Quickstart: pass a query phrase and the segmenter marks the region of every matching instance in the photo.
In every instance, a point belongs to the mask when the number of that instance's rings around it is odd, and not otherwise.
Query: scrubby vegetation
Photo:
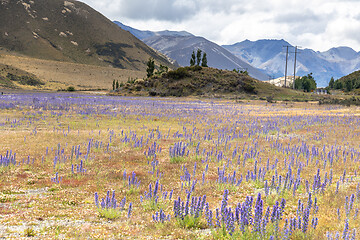
[[[12,66],[0,64],[0,85],[1,87],[10,88],[19,88],[18,86],[20,85],[38,87],[45,84],[45,83],[40,80],[34,75],[22,70],[12,67]]]
[[[342,90],[348,92],[352,91],[360,93],[359,91],[353,91],[359,89],[360,89],[360,71],[357,71],[334,81],[334,79],[332,78],[329,83],[329,88],[331,89],[335,89]]]
[[[19,82],[20,84],[24,85],[37,86],[44,85],[44,83],[35,77],[33,76],[28,76],[26,75],[20,76],[9,73],[8,73],[6,77],[11,81]]]
[[[352,96],[354,97],[344,99],[334,98],[328,98],[320,99],[319,102],[320,105],[325,104],[334,104],[339,105],[352,106],[350,105],[360,106],[360,98],[358,97],[356,97]]]
[[[206,95],[208,96],[216,94],[233,94],[231,93],[240,94],[256,94],[256,80],[244,74],[239,74],[234,72],[203,67],[199,65],[195,65],[190,67],[181,67],[177,69],[166,72],[160,75],[155,75],[154,77],[148,78],[143,81],[137,82],[137,86],[133,86],[146,92],[151,96],[184,96],[195,95],[199,96]]]

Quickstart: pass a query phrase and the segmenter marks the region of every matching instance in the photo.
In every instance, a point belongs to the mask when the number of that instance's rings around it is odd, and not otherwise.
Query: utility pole
[[[289,46],[287,44],[286,49],[286,57],[285,72],[285,88],[286,86],[287,74],[287,70],[288,56],[288,50]]]
[[[294,63],[294,74],[293,85],[293,89],[295,89],[295,84],[296,70],[296,62],[298,50],[298,46],[295,46],[295,50],[294,54],[295,52]]]

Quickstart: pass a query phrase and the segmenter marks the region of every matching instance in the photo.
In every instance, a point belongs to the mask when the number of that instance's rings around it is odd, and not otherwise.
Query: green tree
[[[347,91],[351,91],[353,88],[353,83],[351,79],[347,79],[345,83],[345,86]]]
[[[336,80],[334,85],[335,89],[343,89],[343,83],[340,81],[338,80],[340,79]]]
[[[207,62],[207,55],[205,51],[203,54],[201,66],[204,67],[208,67]]]
[[[153,58],[149,58],[148,62],[147,63],[147,70],[146,68],[147,73],[147,77],[149,77],[153,76],[155,68],[154,58],[153,60]]]
[[[115,90],[115,80],[114,78],[112,85],[113,90]]]
[[[201,60],[202,50],[198,49],[197,51],[196,58],[196,65],[198,65],[199,66],[201,62]]]
[[[315,80],[312,75],[312,73],[311,73],[306,76],[304,76],[295,80],[295,89],[301,89],[307,92],[309,92],[316,89],[317,85]]]
[[[190,61],[190,66],[194,66],[196,62],[196,58],[195,53],[193,50]]]
[[[335,82],[333,77],[332,76],[329,82],[329,88],[331,89],[335,88],[334,87]]]
[[[116,89],[120,88],[119,87],[119,83],[117,79],[116,84]]]

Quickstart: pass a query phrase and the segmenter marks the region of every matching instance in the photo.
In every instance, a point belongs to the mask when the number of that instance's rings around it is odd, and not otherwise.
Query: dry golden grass
[[[112,89],[113,80],[121,82],[125,82],[131,79],[143,78],[145,76],[145,72],[121,69],[110,67],[104,67],[92,65],[80,64],[65,62],[46,60],[32,58],[21,56],[10,55],[10,53],[4,53],[0,55],[0,63],[14,67],[33,74],[46,83],[45,85],[37,88],[21,85],[17,85],[23,89],[45,89],[52,90],[65,89],[69,86],[73,86],[77,90],[90,90],[103,89],[108,90]]]

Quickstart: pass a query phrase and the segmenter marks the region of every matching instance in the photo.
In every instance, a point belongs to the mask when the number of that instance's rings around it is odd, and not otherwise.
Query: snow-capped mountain
[[[188,32],[166,31],[156,32],[146,31],[142,31],[129,27],[118,22],[114,22],[123,29],[128,31],[144,42],[148,45],[178,62],[181,66],[188,66],[192,51],[198,48],[207,53],[209,66],[221,69],[247,69],[250,75],[260,80],[268,80],[269,76],[273,78],[283,77],[285,72],[286,46],[289,46],[287,75],[294,75],[294,46],[284,40],[272,40],[266,39],[255,41],[246,40],[232,45],[226,45],[220,46],[202,37],[195,36]],[[296,68],[296,76],[303,76],[312,73],[319,87],[324,87],[328,85],[329,80],[333,77],[337,79],[360,69],[360,53],[348,47],[336,47],[324,52],[315,51],[311,49],[298,49]]]
[[[324,52],[316,52],[310,49],[298,49],[296,69],[296,75],[301,76],[306,75],[311,72],[317,82],[318,86],[323,87],[328,85],[329,80],[333,77],[336,79],[360,69],[360,52],[357,52],[348,47],[337,47]],[[284,40],[263,40],[253,41],[245,40],[245,41],[237,43],[233,45],[228,45],[222,46],[241,59],[248,62],[256,67],[264,70],[270,75],[275,78],[283,76],[285,71],[286,47],[284,46],[289,46],[288,65],[288,75],[292,75],[294,71],[294,53],[295,47]]]
[[[130,32],[149,46],[164,54],[168,57],[174,60],[179,64],[183,66],[189,66],[191,55],[194,50],[200,49],[207,54],[208,65],[215,68],[233,70],[231,69],[247,70],[251,76],[259,80],[267,80],[270,78],[263,71],[252,66],[248,63],[240,59],[222,47],[202,37],[198,37],[186,32],[167,31],[155,32],[138,30],[124,25],[119,22],[115,22],[121,28]]]

